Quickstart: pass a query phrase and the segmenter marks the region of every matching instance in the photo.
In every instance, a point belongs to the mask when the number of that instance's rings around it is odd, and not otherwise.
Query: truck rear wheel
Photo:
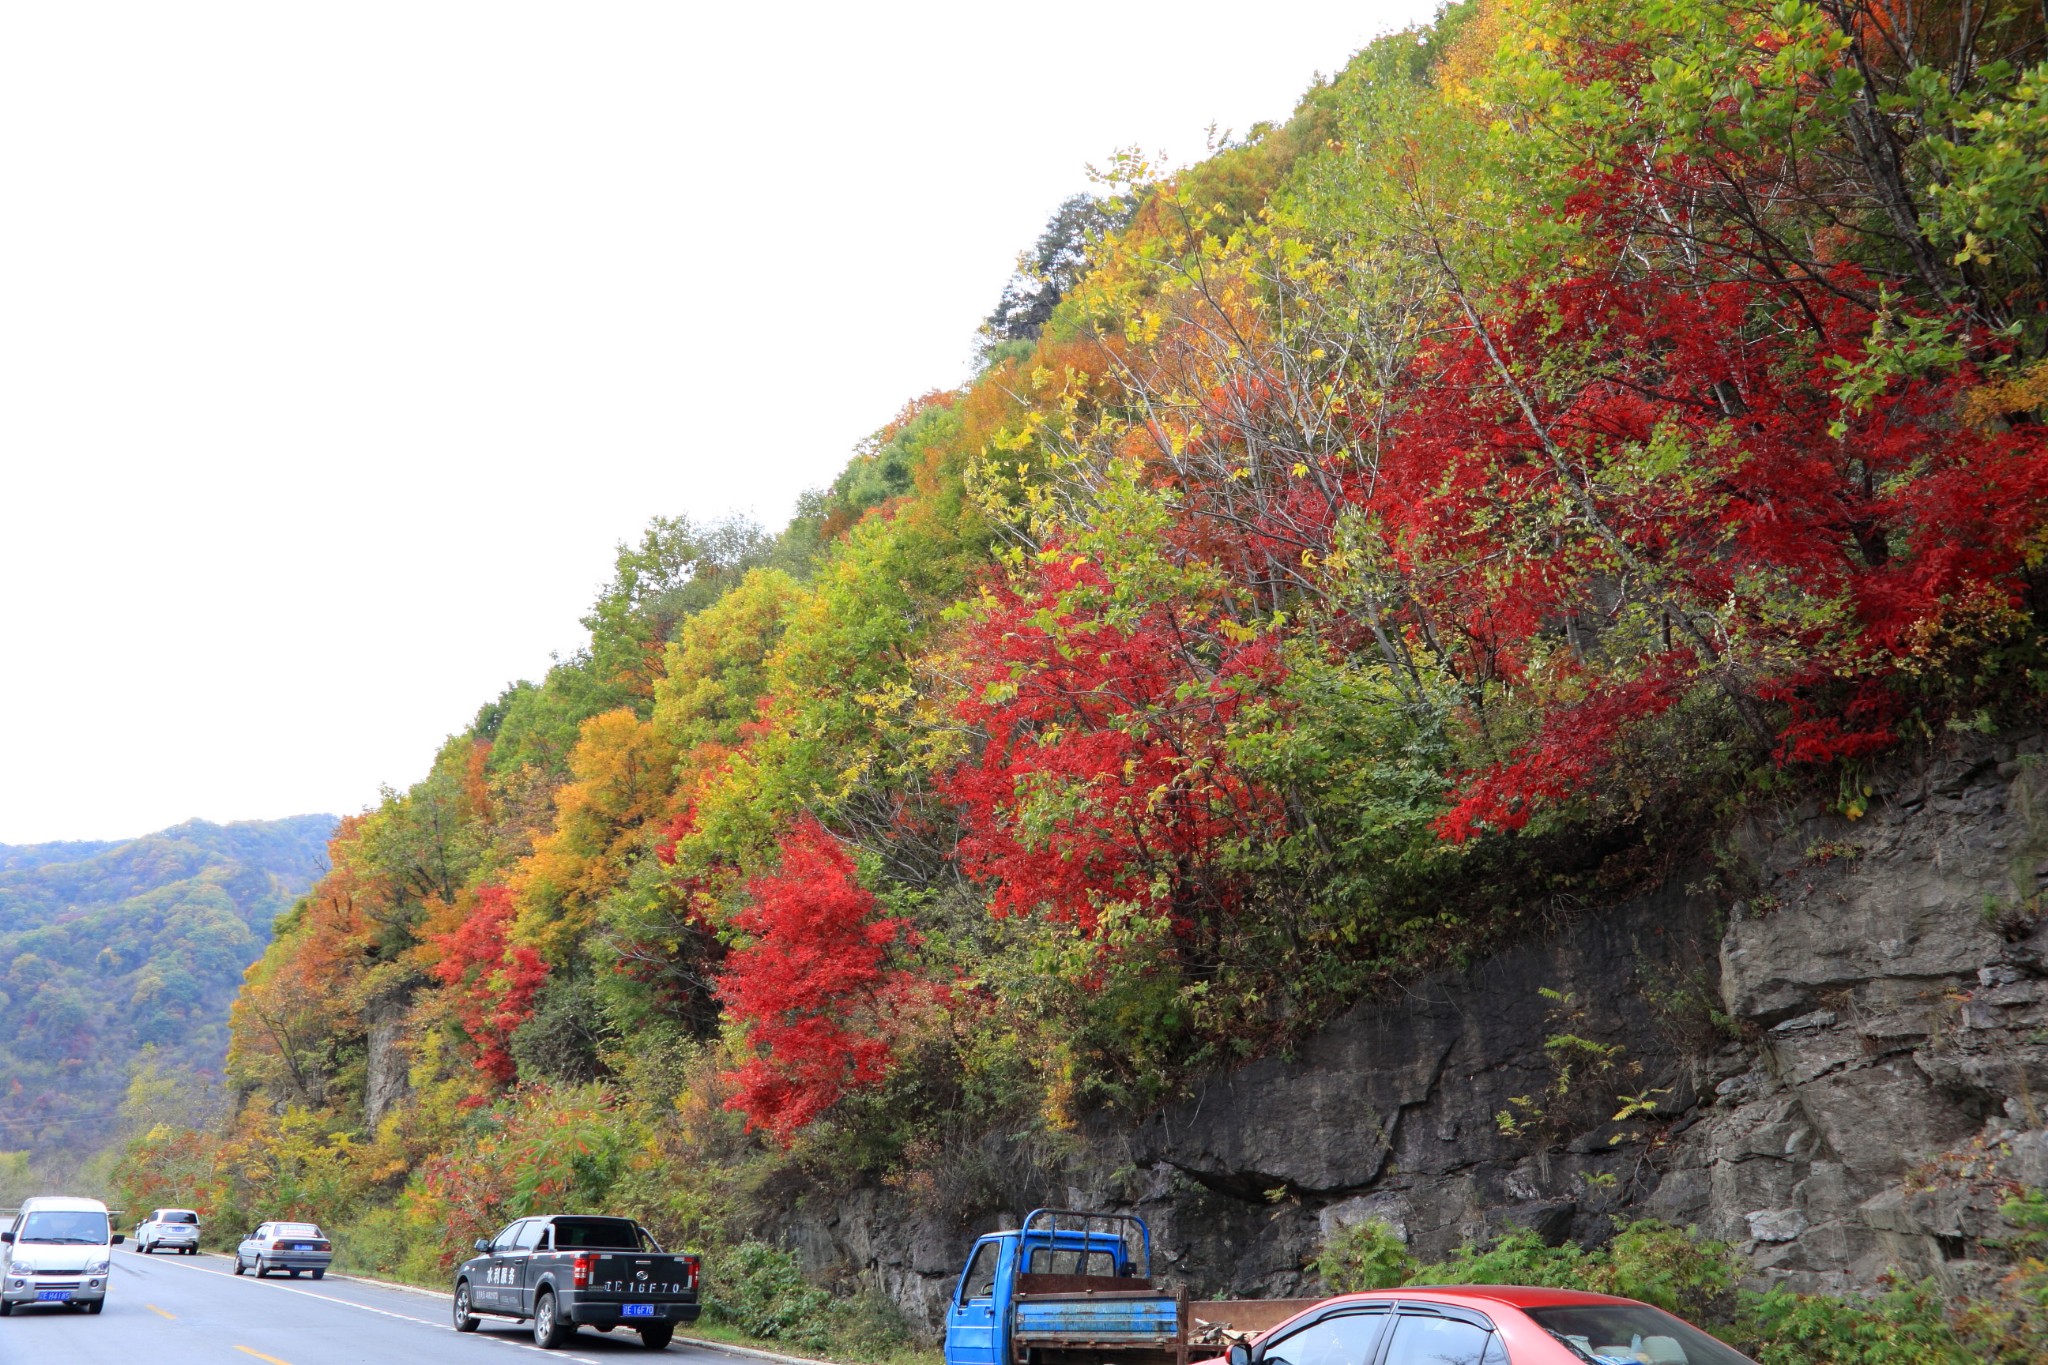
[[[670,1344],[674,1333],[674,1325],[666,1323],[648,1325],[639,1330],[644,1347],[653,1350],[663,1350]]]
[[[532,1331],[535,1344],[544,1349],[558,1348],[565,1343],[573,1326],[567,1332],[557,1316],[555,1297],[552,1293],[544,1291],[536,1301]]]

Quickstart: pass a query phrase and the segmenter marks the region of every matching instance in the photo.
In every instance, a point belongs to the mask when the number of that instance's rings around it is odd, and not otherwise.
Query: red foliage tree
[[[1632,724],[1664,712],[1700,685],[1719,689],[1782,761],[1824,762],[1871,752],[1894,742],[1901,667],[1943,631],[2013,610],[2026,589],[2022,575],[2048,499],[2048,456],[2038,431],[1977,432],[1955,418],[1960,396],[1976,378],[1967,364],[1930,378],[1901,373],[1860,398],[1845,396],[1843,376],[1868,369],[1876,316],[1839,293],[1797,297],[1741,280],[1709,285],[1656,275],[1650,279],[1572,278],[1534,289],[1425,354],[1416,369],[1436,376],[1389,448],[1370,507],[1383,521],[1431,629],[1456,642],[1450,658],[1468,681],[1500,683],[1545,697],[1534,736],[1509,758],[1471,774],[1441,827],[1449,838],[1524,824],[1537,804],[1580,790]],[[1547,356],[1579,356],[1580,375],[1562,384],[1544,372]],[[1539,686],[1528,670],[1538,656],[1547,671]],[[1646,452],[1674,451],[1667,469]]]
[[[978,759],[958,769],[947,783],[963,824],[958,857],[967,875],[994,884],[992,911],[1000,915],[1040,913],[1092,933],[1104,903],[1117,900],[1171,913],[1183,935],[1237,905],[1244,887],[1218,864],[1224,846],[1279,826],[1277,800],[1233,768],[1225,748],[1226,729],[1249,688],[1278,674],[1270,643],[1262,638],[1238,645],[1206,628],[1200,612],[1166,601],[1118,611],[1104,569],[1085,555],[1047,553],[1026,589],[992,588],[967,643],[970,688],[958,714],[989,737]]]
[[[532,1014],[534,998],[548,976],[548,965],[532,947],[508,945],[508,931],[516,912],[509,890],[500,884],[480,888],[473,909],[452,932],[431,937],[428,944],[439,956],[431,968],[436,979],[449,989],[459,1023],[476,1048],[476,1070],[500,1084],[510,1084],[518,1071],[509,1050],[511,1034]]]
[[[724,1078],[738,1087],[727,1106],[785,1143],[850,1091],[873,1085],[887,1076],[892,1057],[891,1034],[924,994],[913,973],[886,965],[892,945],[914,941],[904,920],[878,915],[876,898],[856,881],[853,861],[826,828],[807,814],[782,834],[777,872],[753,878],[747,885],[752,904],[733,921],[752,940],[730,953],[719,987],[730,1017],[746,1026],[754,1056]]]

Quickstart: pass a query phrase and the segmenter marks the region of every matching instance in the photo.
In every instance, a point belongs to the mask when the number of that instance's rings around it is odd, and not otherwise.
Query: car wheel
[[[297,1268],[290,1268],[288,1272],[289,1273],[289,1277],[295,1279],[300,1277],[300,1270]]]
[[[555,1297],[552,1293],[542,1292],[536,1303],[532,1331],[535,1344],[544,1349],[554,1349],[565,1343],[569,1335],[557,1316]]]
[[[236,1276],[242,1276],[245,1272],[245,1267],[242,1259],[238,1251],[234,1258],[232,1269],[232,1273]]]
[[[104,1306],[104,1299],[91,1301],[84,1305],[84,1311],[89,1314],[95,1315],[100,1314]]]
[[[260,1256],[254,1261],[253,1271],[256,1278],[264,1278],[270,1273],[263,1260]]]
[[[651,1350],[663,1350],[670,1344],[674,1333],[674,1325],[666,1323],[648,1325],[640,1329],[643,1346]]]
[[[323,1267],[319,1269],[314,1269],[310,1272],[312,1280],[323,1280],[326,1271]]]
[[[476,1332],[481,1322],[471,1311],[471,1293],[469,1283],[465,1280],[457,1282],[453,1301],[453,1325],[457,1332]]]
[[[10,1315],[14,1306],[12,1303],[0,1299],[0,1317],[4,1317]]]

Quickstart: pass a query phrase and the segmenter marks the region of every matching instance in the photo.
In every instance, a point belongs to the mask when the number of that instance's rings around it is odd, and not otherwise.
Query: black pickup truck
[[[589,1215],[551,1215],[516,1220],[491,1239],[474,1243],[479,1255],[463,1263],[456,1272],[453,1302],[454,1327],[463,1333],[477,1330],[480,1314],[531,1320],[534,1343],[543,1348],[561,1347],[582,1324],[605,1332],[621,1326],[638,1329],[645,1347],[658,1350],[668,1346],[677,1324],[694,1322],[699,1315],[699,1257],[667,1253],[632,1219]]]

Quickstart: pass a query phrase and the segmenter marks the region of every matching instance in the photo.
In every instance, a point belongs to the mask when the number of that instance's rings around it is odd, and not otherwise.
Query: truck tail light
[[[699,1275],[699,1262],[696,1256],[687,1256],[683,1258],[686,1287],[693,1290],[697,1288]]]
[[[588,1287],[594,1258],[586,1254],[576,1256],[572,1263],[572,1286],[579,1289]]]

